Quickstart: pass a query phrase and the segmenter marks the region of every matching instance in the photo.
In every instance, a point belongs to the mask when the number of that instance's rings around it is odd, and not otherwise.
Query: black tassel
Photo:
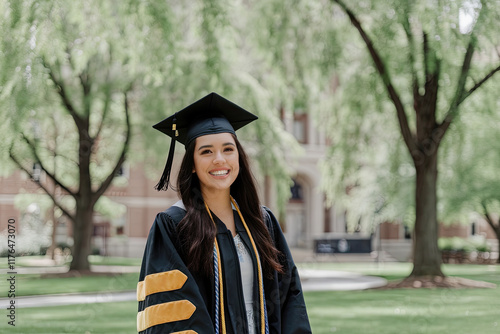
[[[167,160],[163,173],[159,181],[155,187],[157,191],[167,190],[170,183],[170,177],[173,160],[175,149],[176,137],[178,136],[178,132],[176,128],[176,120],[175,116],[173,120],[172,129],[173,133],[171,143]]]

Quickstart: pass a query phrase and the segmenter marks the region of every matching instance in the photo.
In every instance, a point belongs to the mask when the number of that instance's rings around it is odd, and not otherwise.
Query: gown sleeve
[[[277,332],[289,334],[301,334],[312,333],[309,322],[299,275],[288,246],[285,237],[277,220],[273,214],[268,208],[264,208],[264,216],[276,248],[281,253],[279,259],[284,271],[283,273],[277,275],[278,286],[266,298],[271,305],[271,310],[268,304],[268,311],[275,312],[279,309],[279,314],[271,314],[270,321],[274,320]]]
[[[137,331],[142,334],[173,333],[193,334],[198,333],[214,333],[213,323],[196,282],[180,256],[176,227],[177,222],[182,218],[183,214],[170,209],[158,214],[150,230],[144,253],[137,290],[138,309],[137,322]]]

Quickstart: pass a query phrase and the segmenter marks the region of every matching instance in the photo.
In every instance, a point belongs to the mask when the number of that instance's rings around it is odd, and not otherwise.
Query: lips
[[[210,175],[217,176],[227,176],[225,175],[229,174],[229,170],[225,169],[223,170],[218,170],[209,172]]]

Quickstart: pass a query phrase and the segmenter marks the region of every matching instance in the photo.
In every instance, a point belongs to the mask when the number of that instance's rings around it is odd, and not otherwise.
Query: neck
[[[205,202],[212,211],[217,215],[218,215],[224,212],[232,212],[230,194],[229,189],[228,191],[218,192],[206,192],[202,191],[203,198]]]

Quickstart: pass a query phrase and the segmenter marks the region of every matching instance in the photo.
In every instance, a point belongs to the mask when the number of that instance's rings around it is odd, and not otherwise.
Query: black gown
[[[173,206],[167,210],[158,214],[150,231],[144,254],[138,286],[138,332],[150,334],[156,333],[209,334],[214,333],[215,313],[215,300],[214,277],[189,271],[184,263],[176,230],[177,223],[185,216],[185,210],[177,206]],[[277,220],[269,209],[265,208],[264,217],[275,246],[281,253],[280,262],[284,268],[284,274],[275,273],[272,279],[264,278],[264,289],[270,334],[302,334],[311,332],[298,273],[285,239]],[[232,234],[220,220],[214,216],[217,226],[217,239],[220,250],[223,274],[226,333],[231,334],[248,334],[247,318],[241,282],[239,261]],[[260,315],[257,266],[254,252],[247,233],[236,211],[234,211],[236,229],[252,258],[254,270],[254,314],[257,333],[260,333]]]

